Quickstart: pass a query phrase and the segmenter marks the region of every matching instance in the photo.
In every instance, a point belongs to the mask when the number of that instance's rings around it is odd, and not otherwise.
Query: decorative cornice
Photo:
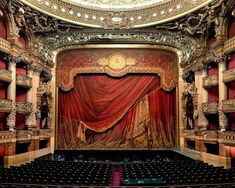
[[[13,108],[12,101],[13,100],[5,99],[0,99],[0,112],[8,112],[8,113],[12,111],[12,106]]]
[[[0,144],[11,143],[17,142],[16,141],[16,132],[14,131],[0,131]]]
[[[25,114],[30,114],[32,112],[33,104],[29,102],[16,102],[16,110],[18,113]]]
[[[202,109],[203,113],[208,114],[214,114],[218,113],[218,102],[204,102],[206,103],[202,103]]]
[[[20,74],[16,75],[16,83],[19,87],[20,86],[27,88],[31,88],[32,86],[32,78],[29,77],[24,75],[18,75]]]
[[[231,68],[233,69],[230,69],[223,71],[223,82],[226,83],[230,82],[235,81],[235,68]]]
[[[122,11],[102,10],[98,10],[80,7],[70,4],[60,0],[22,0],[20,1],[40,11],[52,16],[63,20],[68,22],[73,23],[80,25],[101,28],[105,28],[104,26],[110,25],[110,23],[116,27],[121,28],[126,28],[127,22],[130,28],[135,28],[153,25],[164,22],[172,20],[185,15],[206,5],[213,0],[197,0],[193,1],[183,0],[176,0],[163,3],[158,6],[141,9]],[[117,17],[114,12],[118,12],[125,15],[124,17],[119,15]]]
[[[222,103],[222,109],[224,113],[235,112],[235,99],[225,99],[227,100],[223,100]]]
[[[7,69],[0,68],[0,80],[5,82],[10,83],[12,80],[12,72],[9,70],[5,70]]]
[[[203,87],[205,88],[209,88],[215,86],[217,86],[219,83],[219,79],[218,74],[216,74],[214,75],[208,76],[203,78]]]
[[[226,41],[225,40],[224,47],[224,53],[227,53],[228,54],[234,51],[235,51],[235,36],[231,38]]]

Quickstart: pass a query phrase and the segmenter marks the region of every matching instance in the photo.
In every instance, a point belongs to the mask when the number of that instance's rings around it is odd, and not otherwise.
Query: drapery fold
[[[175,93],[167,93],[160,89],[160,80],[158,76],[154,75],[130,75],[120,78],[114,78],[104,75],[81,75],[76,77],[74,87],[70,92],[59,91],[59,96],[59,147],[71,148],[84,146],[89,147],[119,147],[123,148],[134,147],[163,147],[161,146],[172,147],[174,140],[174,135],[173,135],[175,112],[172,108],[175,100]],[[161,140],[156,138],[158,135]]]

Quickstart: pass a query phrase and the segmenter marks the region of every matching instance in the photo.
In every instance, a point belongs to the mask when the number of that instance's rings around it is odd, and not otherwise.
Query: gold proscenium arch
[[[129,73],[142,74],[158,74],[161,79],[161,87],[168,92],[177,86],[178,78],[178,71],[181,53],[176,49],[171,47],[158,45],[124,44],[112,44],[106,45],[100,44],[98,45],[75,45],[61,48],[55,51],[56,55],[56,70],[57,86],[63,90],[68,91],[73,87],[74,77],[78,74],[88,74],[102,73],[107,74],[113,77],[121,77]]]

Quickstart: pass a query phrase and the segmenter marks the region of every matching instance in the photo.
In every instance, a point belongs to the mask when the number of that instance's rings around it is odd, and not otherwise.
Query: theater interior
[[[0,0],[0,187],[52,187],[56,188],[69,187],[140,187],[223,188],[235,187],[235,0],[229,0],[20,0]]]

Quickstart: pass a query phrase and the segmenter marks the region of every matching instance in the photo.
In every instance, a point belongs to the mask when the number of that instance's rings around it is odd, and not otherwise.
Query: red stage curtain
[[[79,139],[88,144],[105,147],[108,143],[109,146],[126,147],[155,147],[172,146],[174,136],[172,132],[175,113],[175,92],[167,93],[160,89],[160,80],[158,76],[150,75],[144,75],[140,76],[134,75],[130,75],[120,78],[114,78],[104,75],[80,75],[75,78],[74,87],[71,91],[67,92],[60,90],[59,95],[59,128],[58,132],[59,136],[58,146],[64,148],[73,148],[78,147]],[[158,138],[154,138],[161,134],[160,143]],[[148,117],[148,110],[150,113],[152,117]],[[153,116],[153,124],[151,121]],[[79,135],[76,135],[78,130]],[[145,142],[144,146],[142,142]]]

